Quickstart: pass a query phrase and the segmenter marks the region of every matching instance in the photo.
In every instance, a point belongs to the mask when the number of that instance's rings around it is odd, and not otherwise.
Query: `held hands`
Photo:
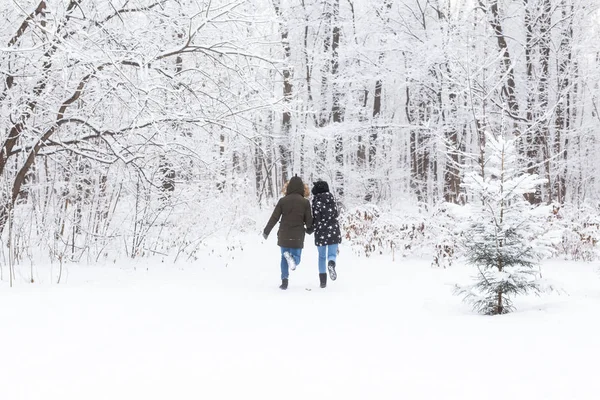
[[[314,232],[314,228],[312,227],[310,227],[306,229],[306,233],[309,235],[310,235]]]

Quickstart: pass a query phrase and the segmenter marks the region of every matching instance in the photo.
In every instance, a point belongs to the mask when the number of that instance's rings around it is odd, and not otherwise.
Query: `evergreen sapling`
[[[486,148],[480,171],[468,174],[463,181],[471,202],[462,208],[462,243],[468,263],[477,267],[479,272],[475,284],[457,288],[457,293],[478,312],[489,315],[505,314],[514,310],[512,298],[517,295],[532,293],[539,294],[543,288],[538,266],[541,259],[552,254],[552,244],[551,237],[545,229],[551,211],[548,206],[533,206],[525,199],[524,194],[535,192],[536,188],[546,180],[520,170],[514,140],[497,139],[488,134],[486,142]]]

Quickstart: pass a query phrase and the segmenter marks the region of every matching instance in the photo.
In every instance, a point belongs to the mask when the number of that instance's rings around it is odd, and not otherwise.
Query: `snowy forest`
[[[600,358],[597,317],[600,313],[600,0],[0,0],[0,400],[326,399],[595,400],[600,392],[600,380],[589,362]]]
[[[446,266],[459,250],[455,208],[463,208],[483,198],[468,182],[473,173],[483,178],[497,176],[488,163],[491,140],[515,143],[510,165],[516,176],[536,176],[535,186],[521,193],[531,207],[544,207],[546,232],[560,230],[560,238],[552,242],[554,254],[572,259],[595,260],[600,232],[600,110],[600,3],[594,0],[257,0],[247,1],[147,0],[63,1],[5,0],[0,3],[0,177],[0,231],[2,235],[2,265],[30,265],[38,255],[53,262],[92,262],[113,257],[169,256],[169,260],[193,259],[205,239],[221,231],[259,233],[265,221],[257,217],[261,210],[271,209],[287,179],[296,174],[308,182],[327,180],[340,203],[345,238],[358,253],[431,254],[435,265]]]

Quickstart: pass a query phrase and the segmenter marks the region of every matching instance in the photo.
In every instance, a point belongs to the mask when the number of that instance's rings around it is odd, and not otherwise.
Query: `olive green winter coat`
[[[313,225],[310,202],[304,198],[304,185],[301,179],[297,176],[290,179],[287,189],[287,194],[279,200],[264,230],[264,234],[268,236],[277,222],[281,219],[278,234],[278,245],[282,247],[291,248],[303,248],[305,233],[312,233]]]

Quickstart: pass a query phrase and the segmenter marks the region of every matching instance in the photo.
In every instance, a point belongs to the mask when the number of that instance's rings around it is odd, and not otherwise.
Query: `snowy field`
[[[266,244],[257,239],[232,259],[207,257],[192,264],[173,264],[144,260],[96,267],[69,265],[65,283],[57,286],[44,281],[44,268],[37,269],[39,283],[32,285],[20,282],[11,290],[5,281],[0,284],[0,400],[189,399],[598,399],[600,388],[597,361],[600,357],[600,279],[596,265],[555,261],[544,264],[544,276],[564,289],[567,294],[516,299],[516,313],[494,317],[476,315],[452,293],[454,284],[467,281],[473,270],[459,265],[447,270],[429,268],[429,260],[360,259],[344,248],[338,261],[339,278],[325,289],[318,288],[317,254],[309,239],[299,269],[291,274],[289,291],[279,291],[278,251],[273,234]]]

